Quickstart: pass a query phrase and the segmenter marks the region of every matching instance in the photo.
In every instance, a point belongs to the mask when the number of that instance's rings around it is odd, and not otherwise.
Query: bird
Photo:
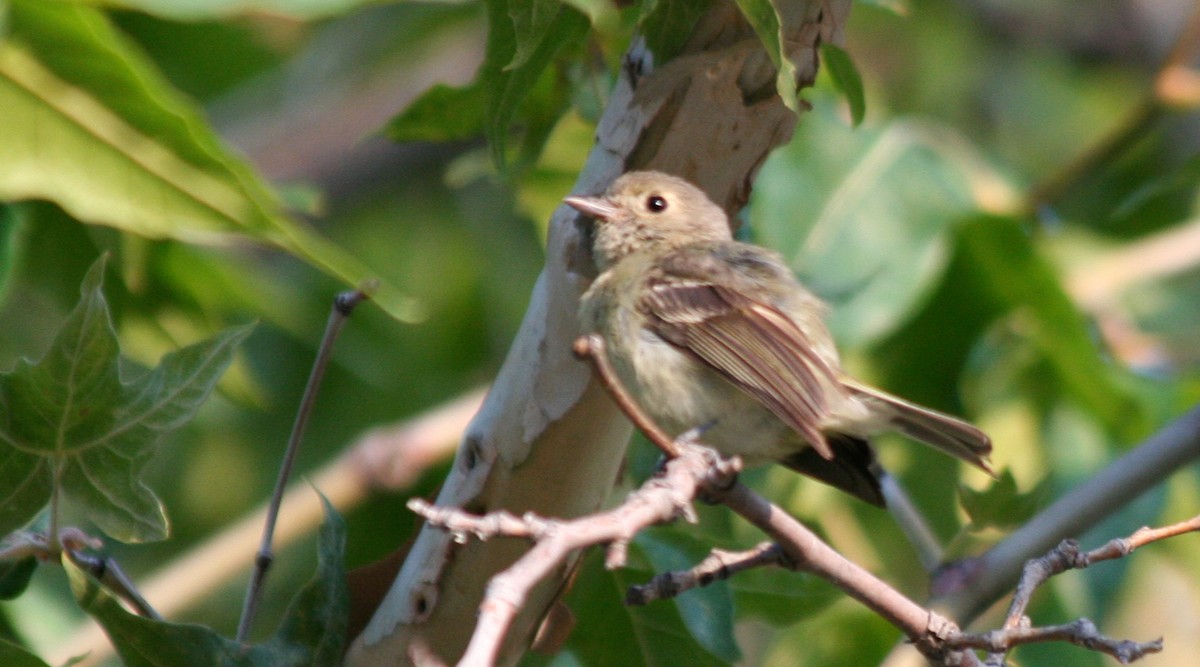
[[[876,506],[885,506],[876,460],[868,438],[894,430],[989,472],[990,439],[983,431],[961,419],[915,404],[854,379],[842,370],[834,341],[823,320],[828,307],[800,283],[777,252],[735,240],[726,213],[701,190],[684,179],[656,171],[631,171],[618,177],[601,196],[568,196],[562,201],[593,221],[591,251],[598,275],[579,300],[579,322],[583,332],[599,334],[616,375],[640,408],[668,433],[679,434],[702,427],[701,441],[727,457],[740,456],[747,467],[775,461]]]

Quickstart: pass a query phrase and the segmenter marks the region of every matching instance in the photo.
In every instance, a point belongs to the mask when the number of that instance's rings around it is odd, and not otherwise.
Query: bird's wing
[[[834,455],[820,427],[829,410],[828,392],[840,390],[836,372],[819,354],[805,331],[782,312],[768,304],[754,300],[738,289],[738,277],[726,275],[710,280],[699,278],[696,274],[712,275],[710,271],[688,271],[691,275],[672,274],[668,263],[662,273],[650,279],[639,306],[647,315],[647,327],[663,339],[693,355],[720,373],[738,387],[756,398],[805,438],[822,457],[829,459]]]

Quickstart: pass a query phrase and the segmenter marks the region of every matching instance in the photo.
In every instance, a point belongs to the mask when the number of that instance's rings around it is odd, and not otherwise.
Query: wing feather
[[[639,307],[647,314],[647,326],[664,339],[693,355],[727,378],[736,386],[753,396],[806,439],[823,458],[830,459],[834,454],[820,428],[829,411],[829,392],[841,390],[835,370],[816,353],[813,342],[802,328],[773,306],[756,301],[737,289],[696,278],[665,274],[652,279]]]

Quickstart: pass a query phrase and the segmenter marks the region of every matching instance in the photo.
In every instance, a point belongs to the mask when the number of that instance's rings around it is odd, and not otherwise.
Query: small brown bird
[[[885,430],[898,431],[990,472],[986,458],[992,447],[985,433],[959,419],[912,404],[845,376],[832,340],[823,322],[824,304],[799,284],[777,253],[733,240],[726,214],[699,189],[680,178],[657,172],[630,172],[617,179],[602,197],[566,197],[563,201],[596,221],[592,257],[601,273],[581,299],[580,316],[584,331],[601,334],[620,379],[646,413],[670,434],[709,424],[701,439],[727,456],[740,455],[748,465],[774,460],[876,505],[884,505],[867,437]]]

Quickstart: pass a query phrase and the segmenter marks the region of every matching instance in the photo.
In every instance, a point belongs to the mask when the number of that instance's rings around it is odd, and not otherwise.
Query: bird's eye
[[[646,208],[653,213],[659,213],[667,209],[667,202],[665,198],[657,194],[653,194],[648,197],[646,201]]]

